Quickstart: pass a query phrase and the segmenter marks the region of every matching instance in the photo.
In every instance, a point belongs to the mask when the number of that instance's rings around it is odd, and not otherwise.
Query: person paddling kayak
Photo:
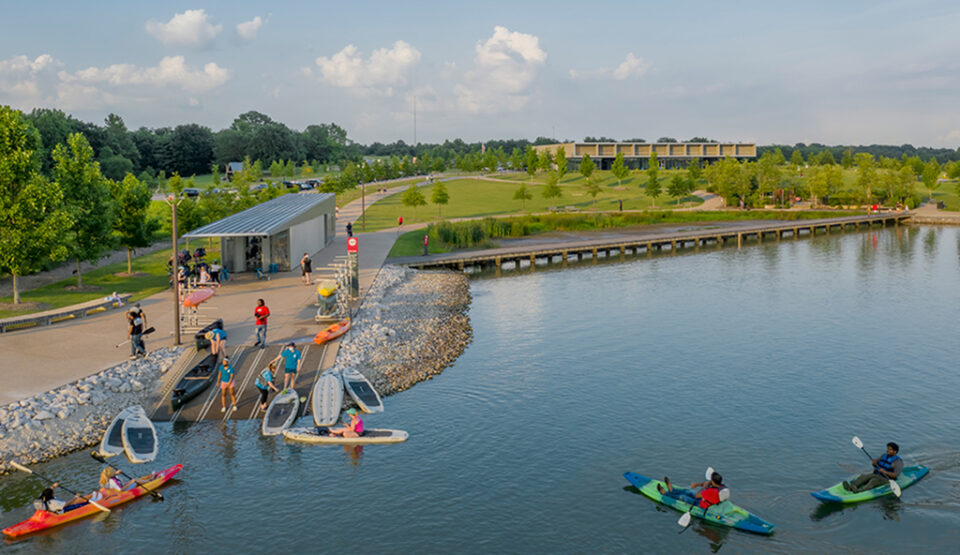
[[[894,442],[888,442],[885,454],[879,458],[872,459],[874,469],[872,473],[861,474],[851,482],[844,481],[843,484],[844,489],[856,493],[869,490],[889,483],[890,480],[896,480],[903,469],[903,460],[898,456],[899,446]]]
[[[692,506],[696,505],[705,510],[712,506],[720,503],[720,491],[725,488],[722,477],[718,472],[712,472],[710,480],[697,483],[691,483],[690,489],[678,488],[674,488],[668,477],[663,478],[667,488],[657,485],[658,492],[662,495],[669,496],[684,502]],[[702,488],[700,492],[692,491],[699,488]]]

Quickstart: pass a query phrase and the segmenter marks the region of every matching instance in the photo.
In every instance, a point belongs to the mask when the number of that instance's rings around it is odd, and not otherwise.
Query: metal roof
[[[185,238],[240,236],[268,236],[284,229],[296,218],[334,196],[332,193],[290,193],[268,201],[199,228],[184,235]]]

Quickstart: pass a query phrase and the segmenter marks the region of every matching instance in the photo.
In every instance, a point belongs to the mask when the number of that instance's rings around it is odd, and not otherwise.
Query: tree
[[[587,185],[589,185],[591,177],[596,168],[595,164],[588,154],[585,153],[579,166],[579,173],[583,176],[585,180]]]
[[[795,149],[792,154],[790,160],[791,164],[801,167],[805,165],[805,161],[803,156],[799,149]]]
[[[858,169],[856,184],[857,188],[861,195],[861,199],[865,202],[870,202],[872,195],[871,187],[876,180],[876,170],[874,158],[870,153],[857,153],[854,158],[855,163]]]
[[[550,171],[552,166],[553,161],[553,157],[548,149],[545,149],[540,152],[538,162],[537,164],[538,168],[544,171]]]
[[[558,183],[559,181],[559,171],[555,172],[550,172],[547,177],[545,186],[542,192],[543,197],[548,199],[553,198],[560,198],[562,195],[562,190]]]
[[[836,164],[835,158],[831,150],[827,149],[824,149],[820,152],[818,161],[820,165]]]
[[[77,286],[82,287],[81,261],[94,262],[110,249],[114,216],[113,205],[107,181],[100,173],[99,165],[94,161],[93,150],[85,137],[79,133],[74,133],[68,139],[68,145],[59,145],[54,149],[53,156],[56,162],[54,173],[57,181],[63,189],[65,205],[73,221],[73,236],[69,246],[70,257],[76,260],[77,270]]]
[[[773,156],[775,161],[777,165],[783,165],[786,163],[786,159],[780,147],[777,147],[774,152]]]
[[[922,177],[922,181],[930,193],[930,200],[933,201],[933,192],[936,188],[941,171],[940,165],[935,158],[931,158],[924,167],[921,175]]]
[[[611,169],[612,174],[618,179],[618,186],[622,186],[622,180],[626,178],[629,174],[629,168],[626,167],[624,160],[624,156],[623,152],[618,152],[612,164]]]
[[[693,158],[690,162],[687,168],[689,178],[691,185],[695,187],[697,183],[701,179],[703,172],[699,158]]]
[[[520,170],[523,165],[523,154],[519,148],[514,148],[510,156],[509,162],[511,169],[516,170]]]
[[[840,163],[843,169],[847,169],[851,168],[853,164],[852,151],[848,147],[844,152]]]
[[[557,150],[554,161],[557,166],[557,180],[561,179],[566,173],[568,168],[568,161],[566,157],[565,148],[561,146]]]
[[[533,194],[527,188],[526,184],[522,183],[518,189],[514,192],[513,199],[516,200],[521,200],[522,204],[522,210],[525,210],[525,201],[533,198]]]
[[[442,206],[447,204],[449,200],[449,194],[445,185],[442,181],[438,181],[434,186],[432,192],[431,201],[438,206],[438,219],[442,218],[441,212]]]
[[[117,216],[114,222],[114,228],[120,243],[127,248],[128,275],[132,273],[132,251],[136,248],[144,248],[150,246],[153,235],[159,228],[159,222],[148,215],[148,211],[151,201],[151,193],[148,187],[129,172],[120,183],[112,182],[112,195],[117,208]]]
[[[214,187],[219,187],[221,179],[220,176],[219,165],[215,163],[211,165],[211,179]]]
[[[535,175],[537,171],[537,167],[539,159],[536,151],[532,147],[528,145],[527,148],[524,161],[526,166],[526,170],[532,180]]]
[[[414,214],[416,218],[416,211],[417,207],[426,205],[426,201],[422,192],[416,185],[410,185],[403,194],[401,200],[403,205],[414,209]]]
[[[72,222],[62,203],[62,191],[58,183],[48,183],[39,173],[41,166],[39,152],[41,146],[40,135],[24,118],[22,113],[7,106],[0,106],[0,270],[11,273],[14,305],[20,303],[17,278],[39,270],[46,261],[56,262],[66,259],[68,252],[64,239]]]
[[[645,193],[653,199],[652,207],[653,205],[655,207],[656,198],[660,196],[662,192],[658,177],[659,173],[659,164],[656,152],[652,152],[649,161],[649,166],[647,172],[647,181],[645,187]]]
[[[668,187],[667,192],[670,196],[676,199],[678,206],[680,198],[681,198],[689,194],[692,190],[692,185],[688,178],[684,178],[680,173],[676,173],[672,178]]]
[[[768,194],[772,194],[781,181],[781,171],[779,167],[776,163],[774,155],[768,152],[761,157],[757,164],[757,171],[756,175],[759,193],[764,196]]]

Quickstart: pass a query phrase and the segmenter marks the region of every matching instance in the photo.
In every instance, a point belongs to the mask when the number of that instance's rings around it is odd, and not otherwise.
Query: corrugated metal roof
[[[287,224],[302,214],[335,195],[331,193],[292,193],[281,196],[192,231],[183,236],[187,238],[237,236],[267,236],[284,229]]]

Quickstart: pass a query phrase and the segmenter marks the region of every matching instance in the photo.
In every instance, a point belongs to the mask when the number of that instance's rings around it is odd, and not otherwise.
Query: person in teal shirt
[[[227,357],[224,355],[220,369],[221,408],[222,413],[226,411],[226,393],[229,391],[232,403],[231,411],[236,411],[236,401],[234,387],[234,380],[235,372]]]
[[[265,368],[264,368],[255,380],[255,385],[260,394],[260,410],[266,410],[267,406],[267,398],[269,393],[269,389],[273,389],[276,393],[280,391],[273,385],[274,377],[274,373],[276,369],[276,363],[272,362]]]
[[[296,348],[295,344],[291,341],[271,363],[279,363],[282,359],[284,362],[284,392],[289,389],[294,387],[296,376],[302,364],[302,355]]]

